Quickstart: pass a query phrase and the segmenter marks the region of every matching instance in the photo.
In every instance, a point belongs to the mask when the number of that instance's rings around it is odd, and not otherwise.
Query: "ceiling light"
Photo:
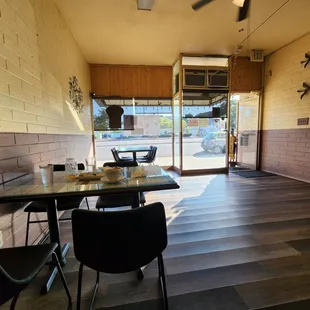
[[[154,3],[154,0],[137,0],[137,9],[140,10],[146,10],[151,11],[152,8]]]
[[[245,0],[233,0],[232,3],[240,7],[243,7],[244,5]]]

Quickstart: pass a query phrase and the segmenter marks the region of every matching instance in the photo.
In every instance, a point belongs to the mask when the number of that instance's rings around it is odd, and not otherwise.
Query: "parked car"
[[[159,137],[172,137],[172,133],[171,133],[167,131],[161,133],[160,132]]]
[[[226,142],[227,134],[224,132],[209,132],[203,139],[201,143],[201,147],[205,150],[203,151],[209,152],[213,154],[224,154],[226,151]]]

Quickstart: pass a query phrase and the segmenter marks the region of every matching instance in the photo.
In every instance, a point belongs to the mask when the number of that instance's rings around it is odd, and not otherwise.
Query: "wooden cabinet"
[[[256,62],[252,62],[246,57],[238,57],[236,64],[232,64],[231,69],[231,92],[237,93],[238,92],[243,92],[260,91],[263,87],[263,76],[262,78],[263,70],[263,63]]]
[[[90,65],[91,77],[91,86],[92,92],[99,96],[107,97],[118,96],[124,98],[171,98],[172,94],[172,67],[160,66],[145,66],[101,65]]]

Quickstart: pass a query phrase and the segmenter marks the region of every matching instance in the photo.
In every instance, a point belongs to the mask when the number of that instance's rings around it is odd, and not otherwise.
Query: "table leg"
[[[136,161],[137,160],[136,156],[136,152],[134,150],[133,153],[133,161]]]
[[[69,243],[66,243],[63,248],[61,246],[58,217],[57,207],[57,203],[55,199],[49,199],[48,202],[47,213],[49,230],[50,240],[51,243],[57,243],[58,245],[55,251],[60,263],[63,267],[66,263],[65,257],[69,249],[70,245]],[[41,293],[45,294],[49,291],[58,272],[56,266],[53,266],[49,276],[46,283],[42,288]]]

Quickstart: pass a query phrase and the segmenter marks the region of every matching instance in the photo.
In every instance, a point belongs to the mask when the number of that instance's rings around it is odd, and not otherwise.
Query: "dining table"
[[[134,146],[128,146],[120,147],[116,148],[117,152],[120,153],[132,153],[133,162],[137,160],[137,152],[148,152],[152,150],[151,146],[135,145],[137,146],[132,145]]]
[[[57,198],[86,197],[122,193],[136,193],[133,207],[139,207],[139,192],[146,192],[177,189],[180,187],[173,178],[158,166],[143,167],[145,172],[143,177],[134,177],[139,175],[139,171],[140,167],[128,167],[123,169],[124,179],[119,182],[114,184],[106,183],[101,180],[85,180],[81,181],[77,179],[69,178],[65,172],[54,172],[54,182],[46,187],[42,183],[40,173],[34,173],[31,178],[26,180],[14,181],[13,183],[5,184],[0,186],[0,203],[39,201],[45,201],[47,204],[47,215],[50,238],[50,242],[58,244],[56,252],[59,262],[63,267],[66,263],[66,255],[70,246],[69,242],[64,244],[63,248],[59,228],[57,205]],[[57,268],[52,268],[47,280],[42,288],[41,293],[47,293],[50,289],[57,273]]]

